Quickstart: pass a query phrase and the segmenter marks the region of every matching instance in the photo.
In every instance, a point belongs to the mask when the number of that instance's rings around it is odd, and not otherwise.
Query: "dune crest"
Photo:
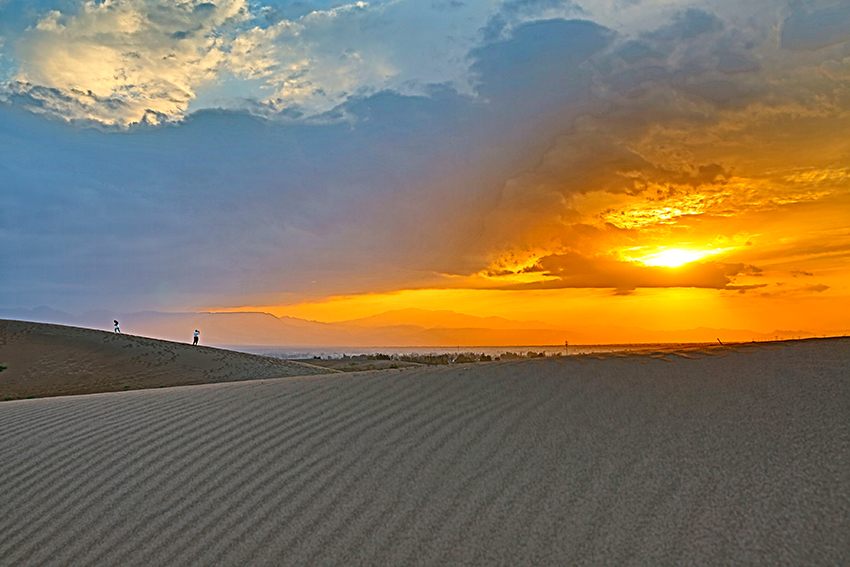
[[[59,325],[5,320],[0,320],[0,364],[7,367],[0,375],[0,399],[91,393],[268,378],[322,374],[330,371],[299,363],[220,349],[135,336]],[[192,329],[188,329],[188,340],[192,339]]]

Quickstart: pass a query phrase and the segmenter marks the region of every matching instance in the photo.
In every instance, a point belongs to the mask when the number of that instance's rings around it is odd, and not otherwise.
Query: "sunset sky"
[[[678,329],[701,326],[749,329],[802,329],[822,333],[850,327],[850,3],[831,0],[504,0],[379,0],[370,2],[198,0],[0,0],[0,307],[133,311],[255,310],[323,321],[339,321],[411,306],[514,319]]]

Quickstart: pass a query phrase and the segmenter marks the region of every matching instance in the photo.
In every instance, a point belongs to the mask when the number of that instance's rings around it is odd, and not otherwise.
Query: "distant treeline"
[[[538,358],[547,356],[544,352],[537,352],[529,351],[526,353],[521,353],[507,352],[495,357],[482,353],[464,352],[464,353],[392,355],[389,355],[380,353],[366,356],[367,360],[396,360],[413,363],[433,365],[443,365],[463,363],[485,362],[495,360],[512,360],[530,358]],[[559,353],[554,356],[560,356]]]

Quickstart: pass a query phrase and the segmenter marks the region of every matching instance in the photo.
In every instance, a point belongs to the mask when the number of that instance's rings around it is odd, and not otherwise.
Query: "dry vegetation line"
[[[850,376],[850,340],[832,340],[698,352],[661,360],[648,353],[624,358],[540,359],[518,362],[269,380],[0,403],[0,486],[4,487],[0,521],[0,565],[422,565],[705,564],[713,563],[838,565],[850,563],[850,462]]]

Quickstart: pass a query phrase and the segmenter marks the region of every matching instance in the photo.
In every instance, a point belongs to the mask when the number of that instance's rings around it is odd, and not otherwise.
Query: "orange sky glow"
[[[657,330],[691,329],[698,326],[752,330],[766,334],[778,329],[827,333],[850,328],[850,262],[846,256],[850,243],[850,186],[845,170],[787,168],[769,173],[781,182],[735,177],[692,188],[655,186],[633,195],[588,192],[573,200],[569,224],[521,227],[528,232],[527,245],[495,254],[487,268],[468,276],[438,274],[432,287],[340,296],[269,305],[209,308],[226,311],[258,311],[325,322],[345,321],[403,308],[444,309],[482,317],[493,316],[565,326],[589,321],[597,325],[628,325]],[[572,246],[558,239],[559,231],[571,234],[586,252],[581,259],[570,257]],[[569,283],[570,269],[577,273],[594,271],[598,281]],[[660,203],[649,195],[658,191],[681,193]],[[723,280],[715,282],[719,266]]]
[[[850,7],[832,0],[693,0],[631,2],[478,0],[461,2],[374,1],[357,3],[133,0],[94,2],[47,0],[34,9],[22,2],[0,2],[0,177],[4,201],[0,248],[4,255],[0,308],[32,310],[44,306],[110,319],[139,312],[258,311],[322,322],[343,322],[411,308],[536,323],[561,330],[595,324],[594,340],[606,340],[604,326],[679,332],[702,327],[771,335],[776,329],[826,335],[850,330]],[[445,313],[457,325],[476,322]],[[611,330],[611,337],[641,336]]]

